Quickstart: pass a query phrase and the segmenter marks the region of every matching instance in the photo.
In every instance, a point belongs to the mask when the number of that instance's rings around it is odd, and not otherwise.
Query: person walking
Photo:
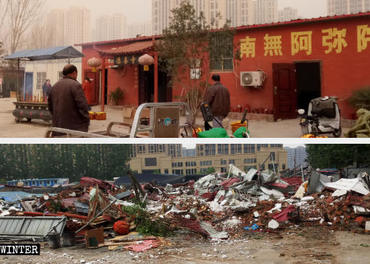
[[[48,97],[52,87],[49,79],[48,79],[46,80],[45,81],[42,87],[43,93],[43,97],[45,98],[45,102],[47,97]]]
[[[227,88],[221,84],[221,80],[220,75],[216,74],[212,75],[212,77],[214,84],[208,88],[205,94],[204,98],[204,102],[210,106],[212,113],[214,117],[213,122],[213,127],[216,128],[222,127],[222,122],[224,118],[226,118],[230,111],[230,94]]]
[[[71,64],[69,64],[64,67],[63,72],[64,77],[53,86],[49,95],[48,100],[49,111],[51,111],[53,126],[56,127],[87,132],[90,124],[89,111],[89,107],[81,85],[77,80],[77,67]]]
[[[89,105],[93,104],[91,102],[91,96],[92,84],[91,80],[87,77],[86,77],[82,86],[83,90],[85,94],[85,96]]]

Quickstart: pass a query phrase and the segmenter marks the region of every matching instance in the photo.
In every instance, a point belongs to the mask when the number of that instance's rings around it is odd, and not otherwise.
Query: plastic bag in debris
[[[212,129],[207,131],[199,132],[198,135],[199,138],[229,138],[229,137],[226,130],[223,128],[214,128]]]
[[[255,231],[259,229],[259,226],[256,224],[251,225],[253,226],[247,226],[243,228],[247,231],[252,231],[250,230]]]
[[[236,138],[244,138],[244,136],[247,132],[247,128],[245,127],[239,127],[241,128],[237,129],[233,135]],[[248,132],[249,134],[249,131]]]

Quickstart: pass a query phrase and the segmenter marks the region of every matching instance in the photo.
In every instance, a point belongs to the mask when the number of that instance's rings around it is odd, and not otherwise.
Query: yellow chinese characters
[[[302,32],[293,32],[291,33],[292,51],[292,55],[296,55],[298,53],[302,51],[305,51],[307,55],[311,55],[312,53],[312,31],[304,31]]]
[[[251,38],[247,36],[243,39],[240,40],[240,57],[243,58],[243,56],[250,57],[254,58],[256,54],[255,50],[256,48],[256,38]]]
[[[264,56],[272,56],[276,55],[277,56],[281,56],[283,55],[282,50],[282,36],[269,36],[269,34],[266,34],[264,38],[264,47],[265,51]]]
[[[348,45],[345,39],[347,31],[346,29],[339,30],[336,28],[329,28],[331,29],[326,29],[322,30],[322,33],[325,34],[322,39],[322,43],[323,47],[327,47],[326,51],[325,49],[325,55],[331,53],[335,48],[335,52],[338,54],[342,52],[344,48],[348,46]]]
[[[360,25],[358,26],[357,27],[357,48],[358,52],[361,52],[367,49],[368,45],[368,44],[370,41],[370,27],[367,25]]]

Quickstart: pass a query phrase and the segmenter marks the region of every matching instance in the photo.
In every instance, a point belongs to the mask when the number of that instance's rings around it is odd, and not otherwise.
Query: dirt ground
[[[298,264],[327,263],[342,264],[346,263],[367,264],[370,258],[370,235],[339,231],[334,232],[322,227],[309,227],[304,229],[300,228],[287,229],[277,233],[264,233],[260,232],[249,234],[244,230],[240,238],[233,240],[212,242],[199,238],[193,234],[182,234],[167,240],[169,244],[159,248],[149,250],[143,253],[133,253],[123,249],[110,252],[107,248],[93,249],[86,249],[81,246],[53,250],[45,247],[41,249],[41,255],[33,257],[22,257],[14,256],[8,257],[0,256],[0,263],[19,264],[53,263],[57,264],[68,263],[72,264],[83,263],[95,264],[102,263],[202,263],[264,263],[279,264],[287,263]]]
[[[0,138],[40,138],[45,137],[46,129],[51,125],[41,120],[32,120],[32,122],[28,122],[24,121],[17,124],[12,113],[15,108],[13,102],[16,100],[12,98],[0,98]],[[301,132],[298,119],[294,119],[290,120],[283,120],[276,122],[260,121],[250,120],[249,124],[249,128],[252,138],[298,138],[301,136]],[[92,120],[89,130],[91,132],[96,132],[105,131],[109,123],[113,121],[119,122],[123,121],[122,112],[122,108],[118,107],[106,106],[107,120],[103,121]],[[119,133],[128,133],[127,129],[123,127],[117,127]],[[93,111],[100,111],[100,106],[94,106]],[[199,117],[197,120],[197,124],[202,125],[202,121]],[[227,119],[223,122],[226,124],[231,120]],[[230,127],[227,127],[229,134],[231,135]]]

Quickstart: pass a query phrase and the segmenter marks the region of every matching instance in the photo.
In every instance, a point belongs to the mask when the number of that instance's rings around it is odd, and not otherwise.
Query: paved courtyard
[[[23,121],[17,124],[12,113],[15,108],[14,104],[15,100],[14,98],[0,98],[0,138],[43,138],[50,124],[41,120],[32,120],[32,122]],[[301,136],[301,132],[298,119],[292,119],[290,120],[280,120],[276,122],[250,120],[249,124],[249,128],[252,138],[298,138]],[[118,122],[122,122],[123,120],[122,107],[106,106],[107,120],[102,121],[92,120],[90,127],[89,132],[105,131],[109,123],[113,121]],[[123,127],[118,127],[114,130],[121,133],[125,133],[129,131]],[[196,123],[201,126],[203,123],[201,118],[198,118]],[[100,111],[100,106],[94,106],[92,111]],[[232,120],[228,118],[223,123],[227,125]],[[228,125],[227,129],[230,135],[232,131]],[[349,128],[343,128],[344,133]]]

